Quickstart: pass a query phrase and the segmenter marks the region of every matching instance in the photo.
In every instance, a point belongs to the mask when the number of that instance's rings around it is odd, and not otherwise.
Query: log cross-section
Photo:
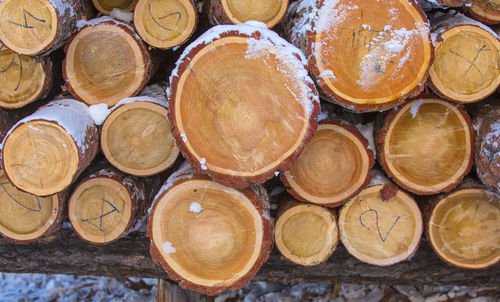
[[[102,13],[106,15],[109,15],[114,8],[130,11],[133,11],[136,4],[138,0],[92,0],[92,2],[95,8]]]

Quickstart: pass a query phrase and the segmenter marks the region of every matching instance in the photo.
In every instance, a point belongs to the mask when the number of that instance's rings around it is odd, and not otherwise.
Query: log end
[[[214,17],[221,23],[238,24],[253,20],[265,23],[268,28],[271,28],[278,24],[284,17],[288,8],[289,0],[261,0],[255,1],[243,0],[220,0],[218,1],[212,1],[216,3],[214,9],[213,7]]]
[[[111,0],[92,0],[92,3],[97,10],[103,14],[108,15],[109,15],[114,8],[116,8],[129,11],[133,11],[135,6],[138,1],[139,0],[117,0],[119,1]]]

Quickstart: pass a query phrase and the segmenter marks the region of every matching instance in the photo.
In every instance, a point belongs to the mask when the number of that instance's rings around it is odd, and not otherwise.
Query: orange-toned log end
[[[217,24],[238,24],[253,20],[265,23],[268,28],[271,28],[278,24],[284,17],[288,8],[289,0],[210,0],[209,15],[210,21]]]
[[[83,0],[4,0],[0,2],[0,41],[10,49],[20,54],[31,56],[40,55],[44,55],[64,45],[70,37],[78,21],[87,18],[89,13],[86,4]]]
[[[179,154],[179,150],[172,135],[170,123],[168,119],[168,109],[159,103],[151,102],[148,97],[135,97],[133,102],[124,104],[117,107],[113,111],[107,118],[103,124],[101,132],[101,150],[110,163],[123,172],[138,176],[150,176],[163,172],[173,165]]]
[[[199,174],[188,165],[184,165],[180,170],[172,175],[158,194],[151,209],[148,224],[148,235],[151,240],[150,252],[153,260],[167,271],[170,278],[179,282],[181,287],[211,295],[216,295],[229,288],[235,290],[242,288],[250,281],[267,259],[272,249],[273,235],[273,226],[269,216],[269,207],[266,193],[259,185],[241,190],[227,187],[211,180],[208,176]]]
[[[90,105],[101,103],[105,103],[109,106],[113,106],[124,98],[135,96],[146,84],[152,75],[152,61],[149,53],[139,36],[129,24],[106,17],[102,17],[90,21],[75,33],[65,49],[66,55],[63,65],[63,75],[69,91],[74,97]]]
[[[466,10],[469,15],[474,18],[484,23],[491,24],[500,24],[500,1],[496,0],[468,0],[473,5],[469,6],[466,6]]]
[[[287,205],[285,209],[280,215],[276,222],[275,233],[275,238],[276,246],[284,257],[294,263],[305,266],[313,266],[327,261],[336,248],[339,240],[337,221],[334,215],[328,210],[319,206],[307,204],[296,204]]]
[[[499,99],[492,99],[492,104],[482,103],[477,104],[480,108],[473,115],[473,124],[476,131],[475,144],[475,162],[477,174],[483,184],[489,188],[500,192],[500,106]]]
[[[139,0],[134,11],[134,24],[138,33],[145,42],[154,47],[165,49],[169,49],[182,44],[188,40],[195,30],[198,22],[198,14],[195,5],[192,0]]]
[[[139,0],[92,0],[92,3],[97,10],[102,13],[106,15],[109,15],[114,8],[130,11],[133,11],[135,6],[138,1]]]
[[[252,183],[260,184],[271,178],[276,170],[288,170],[297,156],[316,130],[317,126],[316,116],[319,112],[319,99],[313,83],[305,68],[305,58],[300,51],[271,31],[259,26],[240,24],[213,27],[185,50],[170,78],[169,97],[169,118],[173,126],[173,134],[184,157],[199,171],[210,175],[217,181],[229,186],[243,188]]]
[[[468,174],[473,164],[474,134],[469,116],[461,106],[442,100],[430,98],[414,100],[380,117],[378,121],[379,125],[376,129],[375,138],[379,161],[386,172],[396,183],[407,190],[420,195],[430,195],[442,192],[448,192],[460,184],[464,176]]]
[[[485,269],[499,263],[500,259],[500,195],[480,187],[472,187],[456,190],[433,201],[435,204],[427,220],[427,236],[433,248],[440,258],[449,264],[464,269]]]
[[[289,193],[299,200],[313,203],[329,207],[341,206],[344,202],[359,193],[370,181],[370,170],[374,163],[374,156],[372,151],[368,149],[368,143],[356,127],[337,121],[332,122],[322,122],[318,127],[317,131],[294,163],[291,169],[280,174],[280,178],[287,188]]]
[[[105,161],[91,168],[87,176],[77,185],[68,201],[68,217],[74,231],[81,239],[94,244],[107,244],[115,241],[134,230],[134,227],[142,222],[150,201],[149,191],[156,189],[152,187],[147,187],[144,179],[124,174],[113,168]]]
[[[2,163],[5,174],[11,183],[21,190],[39,196],[49,196],[64,190],[73,183],[76,179],[87,167],[98,152],[99,135],[98,130],[91,117],[87,106],[75,100],[65,99],[51,102],[47,105],[40,108],[33,114],[21,120],[13,126],[3,141],[2,156]]]
[[[355,197],[347,202],[340,210],[339,224],[340,238],[349,253],[361,261],[374,265],[385,266],[391,265],[408,259],[414,254],[418,247],[423,231],[423,224],[422,215],[418,206],[414,199],[402,190],[398,190],[390,199],[384,201],[383,192],[386,186],[382,185],[375,185],[365,189]]]
[[[63,219],[66,193],[62,193],[46,197],[40,197],[20,191],[10,183],[2,170],[0,170],[0,235],[10,241],[20,244],[26,244],[40,239],[58,229]]]
[[[495,33],[486,26],[459,13],[453,11],[445,14],[439,12],[434,14],[431,20],[433,27],[432,36],[435,43],[435,57],[429,73],[429,85],[435,93],[444,98],[461,103],[470,103],[480,101],[496,91],[500,83],[500,67],[499,63],[500,53],[500,41]]]
[[[381,2],[377,0],[342,0],[338,1],[309,1],[292,7],[295,11],[285,28],[293,44],[300,46],[309,57],[309,68],[326,100],[334,102],[351,111],[374,111],[392,108],[417,95],[424,89],[433,55],[432,45],[429,38],[429,27],[427,19],[419,4],[412,0],[390,0]]]
[[[46,97],[51,89],[52,81],[52,63],[50,57],[42,57],[37,59],[27,56],[18,54],[8,49],[2,44],[0,44],[0,84],[0,107],[8,109],[12,109],[21,107],[42,98]]]

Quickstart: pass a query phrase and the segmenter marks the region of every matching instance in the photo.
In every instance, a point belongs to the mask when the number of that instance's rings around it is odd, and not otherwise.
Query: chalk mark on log
[[[40,200],[38,196],[35,196],[38,204],[38,209],[31,208],[23,204],[17,200],[9,193],[5,187],[5,185],[11,184],[8,182],[2,182],[0,185],[4,191],[15,203],[28,210],[33,212],[37,212],[37,213],[41,212],[41,205]]]
[[[16,55],[18,56],[19,62],[19,70],[20,68],[19,79],[17,85],[14,90],[15,91],[17,91],[19,89],[22,78],[23,72],[22,59],[20,54],[18,54],[13,53],[13,55],[11,63],[5,69],[1,70],[0,69],[0,73],[4,73],[8,71],[13,65],[15,60]],[[4,46],[3,44],[1,48],[0,46],[0,51]]]
[[[102,200],[101,207],[101,215],[97,217],[84,219],[81,219],[82,222],[85,222],[99,229],[99,231],[104,232],[102,228],[103,222],[103,218],[115,212],[120,213],[120,211],[110,202],[103,197],[101,200]],[[104,206],[106,203],[111,206],[114,209],[105,213],[104,212]],[[96,221],[94,220],[99,220],[99,225],[96,224],[91,221]]]
[[[360,224],[364,227],[369,230],[370,228],[363,223],[362,216],[369,212],[374,212],[376,216],[376,223],[377,229],[379,236],[383,243],[384,242],[385,242],[390,233],[394,227],[401,217],[402,216],[398,216],[395,220],[391,227],[389,229],[384,238],[383,236],[382,236],[379,225],[379,218],[378,211],[374,209],[370,209],[363,212],[359,215],[359,218]]]
[[[479,55],[482,51],[489,51],[492,49],[484,49],[487,45],[483,45],[480,49],[478,49],[472,61],[471,60],[456,52],[449,48],[449,52],[458,57],[461,58],[470,64],[467,69],[460,77],[464,77],[472,68],[476,69],[479,74],[481,78],[481,84],[476,83],[472,81],[470,82],[478,86],[480,86],[484,85],[484,76],[482,72],[478,66],[475,63]]]
[[[39,18],[38,18],[34,16],[29,12],[23,8],[24,25],[10,20],[8,22],[14,25],[22,27],[22,28],[31,29],[35,28],[35,26],[29,25],[28,26],[27,15],[36,21],[43,23],[47,22],[46,21],[46,20]]]
[[[181,13],[177,11],[166,15],[162,17],[160,17],[156,20],[151,11],[151,6],[152,5],[148,4],[148,10],[151,17],[156,24],[163,29],[169,31],[173,31],[173,29],[172,28],[168,28],[159,23],[159,21],[158,20],[160,20],[176,15],[178,16],[178,18],[174,26],[177,26],[179,23],[182,17],[182,15]]]

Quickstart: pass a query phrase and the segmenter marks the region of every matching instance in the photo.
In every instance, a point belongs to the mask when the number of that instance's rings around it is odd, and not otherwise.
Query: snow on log
[[[189,39],[196,29],[198,22],[198,15],[195,4],[192,0],[139,0],[134,11],[134,24],[138,33],[145,42],[154,47],[165,49],[169,49],[181,45]]]
[[[10,183],[2,170],[0,170],[0,235],[10,241],[20,244],[26,244],[40,239],[59,229],[61,223],[64,217],[64,211],[66,203],[67,191],[46,197],[41,197],[20,191]]]
[[[496,33],[486,26],[455,11],[451,11],[447,13],[438,12],[433,14],[431,18],[432,30],[431,36],[435,46],[434,61],[429,72],[429,84],[433,91],[441,97],[460,103],[468,103],[480,101],[496,91],[500,83],[500,41]]]
[[[107,244],[117,240],[138,229],[147,218],[146,213],[154,196],[159,188],[160,182],[158,177],[150,178],[141,178],[125,174],[113,168],[105,160],[94,165],[86,174],[74,190],[68,202],[68,218],[75,232],[81,239],[94,244]]]
[[[315,118],[319,111],[319,99],[314,85],[305,68],[306,60],[299,50],[265,27],[262,23],[250,22],[237,25],[221,25],[212,28],[184,50],[170,78],[169,97],[169,117],[173,127],[173,132],[183,156],[200,172],[209,174],[217,181],[229,186],[243,188],[252,183],[260,184],[271,178],[277,170],[288,170],[297,156],[316,130],[317,122]]]
[[[2,163],[5,175],[11,183],[21,190],[40,196],[48,196],[62,191],[72,184],[76,179],[87,167],[98,152],[99,135],[98,130],[90,116],[87,105],[75,100],[64,99],[51,102],[39,109],[33,114],[17,122],[10,130],[5,137],[2,144]]]
[[[419,4],[412,0],[390,0],[386,1],[372,0],[305,0],[290,5],[285,31],[289,40],[300,48],[309,57],[309,70],[326,100],[334,102],[351,111],[369,111],[384,110],[399,105],[407,99],[417,95],[423,90],[433,53],[429,37],[429,24]]]
[[[138,0],[92,0],[92,2],[94,6],[97,10],[103,14],[108,15],[114,10],[112,9],[118,9],[128,11],[133,11]]]
[[[467,13],[473,18],[485,23],[490,24],[500,24],[500,3],[496,0],[468,0],[468,5],[465,5]]]
[[[150,212],[148,224],[148,235],[151,240],[150,252],[154,261],[167,271],[170,278],[179,282],[181,287],[211,295],[216,295],[229,288],[236,290],[246,285],[254,276],[271,253],[273,238],[273,225],[270,219],[267,193],[259,185],[239,190],[222,185],[199,173],[185,163],[177,172],[171,175],[156,197]]]
[[[165,171],[173,165],[180,153],[171,132],[171,127],[168,117],[167,101],[164,99],[147,96],[139,96],[122,100],[113,108],[111,113],[104,121],[101,132],[101,149],[107,159],[113,166],[126,173],[138,176],[150,176]]]
[[[275,233],[275,239],[276,245],[281,254],[290,261],[297,264],[305,266],[312,266],[326,262],[335,250],[339,241],[337,221],[334,214],[328,210],[319,206],[307,204],[300,204],[296,202],[290,201],[283,206],[276,222]]]
[[[290,170],[281,173],[280,177],[284,185],[288,188],[288,192],[299,200],[330,207],[340,206],[347,200],[358,194],[370,181],[369,172],[374,163],[374,153],[368,149],[368,142],[354,126],[338,121],[322,121],[312,139],[306,146],[295,162]]]
[[[78,20],[87,19],[92,15],[87,0],[2,0],[0,3],[0,41],[6,46],[17,53],[32,56],[42,54],[46,54],[61,47],[67,43],[76,27]]]
[[[106,17],[101,17],[87,22],[83,21],[79,23],[80,28],[65,48],[66,57],[63,63],[63,75],[70,93],[77,99],[90,105],[104,103],[111,107],[124,98],[137,95],[150,79],[152,75],[152,62],[150,54],[139,36],[129,24]]]
[[[278,24],[284,18],[289,4],[289,0],[209,0],[205,0],[209,2],[208,11],[209,21],[214,25],[221,24],[238,24],[253,20],[265,23],[268,28],[271,28]]]
[[[450,193],[432,197],[428,201],[428,206],[426,216],[427,237],[433,249],[442,260],[451,265],[465,269],[486,269],[500,263],[500,248],[498,244],[500,240],[500,195],[472,182],[466,180],[464,185]]]
[[[469,116],[461,106],[453,103],[435,98],[428,98],[424,99],[416,99],[379,117],[375,129],[375,141],[377,148],[377,158],[388,175],[399,185],[405,189],[419,195],[430,195],[442,192],[448,192],[460,184],[464,176],[468,174],[473,164],[474,148],[474,133]]]
[[[475,163],[477,174],[482,183],[490,189],[495,190],[500,193],[500,103],[498,98],[494,98],[488,103],[484,102],[478,103],[476,107],[472,112],[474,129],[476,134],[475,139]]]
[[[343,244],[349,253],[361,261],[373,265],[386,266],[398,263],[412,257],[418,248],[423,231],[423,222],[421,212],[416,202],[411,196],[382,177],[381,172],[374,170],[372,183],[355,197],[348,201],[340,210],[339,224],[340,238]]]

